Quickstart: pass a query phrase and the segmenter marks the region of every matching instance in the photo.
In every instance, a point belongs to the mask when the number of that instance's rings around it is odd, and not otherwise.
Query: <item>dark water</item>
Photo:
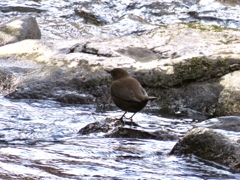
[[[68,106],[53,101],[29,100],[11,101],[0,96],[0,178],[3,179],[167,179],[171,180],[176,179],[236,179],[240,178],[239,174],[230,173],[227,168],[201,160],[193,156],[185,157],[169,156],[168,153],[177,141],[166,141],[138,139],[125,139],[103,138],[101,134],[93,134],[89,136],[79,136],[77,133],[80,128],[91,122],[109,117],[114,117],[118,116],[123,112],[117,111],[98,111],[95,106]],[[165,118],[158,115],[145,112],[136,115],[135,120],[144,127],[152,130],[163,129],[171,131],[180,137],[189,129],[191,128],[194,123],[190,118],[181,119],[171,118]]]

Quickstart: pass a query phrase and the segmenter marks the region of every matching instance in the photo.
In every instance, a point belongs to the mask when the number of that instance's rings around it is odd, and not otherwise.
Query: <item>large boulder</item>
[[[213,161],[217,163],[222,164],[228,166],[231,170],[236,172],[240,172],[240,148],[239,143],[211,129],[200,127],[196,127],[198,128],[194,128],[187,133],[183,138],[178,141],[171,151],[170,154],[179,155],[184,155],[193,154],[203,159]]]
[[[0,26],[0,46],[6,45],[7,44],[17,42],[26,39],[40,39],[41,37],[41,33],[38,24],[34,18],[30,16],[22,16],[24,17],[16,18],[8,22],[1,25]]]

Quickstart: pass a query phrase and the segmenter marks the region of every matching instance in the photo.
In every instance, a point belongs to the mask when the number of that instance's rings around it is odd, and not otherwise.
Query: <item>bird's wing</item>
[[[137,98],[136,97],[133,90],[132,91],[132,86],[128,84],[124,85],[119,81],[115,81],[112,83],[111,90],[111,95],[117,98],[127,101],[141,102],[142,101]]]

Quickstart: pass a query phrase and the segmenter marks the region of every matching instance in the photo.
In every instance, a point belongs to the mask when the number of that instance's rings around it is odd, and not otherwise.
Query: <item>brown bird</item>
[[[124,123],[123,118],[127,112],[133,112],[134,114],[130,117],[131,121],[131,125],[133,123],[132,119],[134,115],[145,107],[148,101],[149,100],[153,100],[157,98],[158,97],[148,96],[146,92],[137,79],[131,77],[129,73],[123,69],[121,68],[115,68],[111,70],[105,70],[112,75],[113,80],[112,84],[110,88],[111,93],[111,97],[116,106],[121,109],[125,111],[125,112],[121,117],[120,119],[124,126]]]

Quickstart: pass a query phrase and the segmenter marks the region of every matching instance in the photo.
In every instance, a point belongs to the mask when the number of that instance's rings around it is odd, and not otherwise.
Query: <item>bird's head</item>
[[[115,68],[111,70],[106,70],[108,69],[104,70],[109,73],[109,75],[110,73],[113,79],[113,80],[117,80],[131,75],[125,70],[121,68]]]

